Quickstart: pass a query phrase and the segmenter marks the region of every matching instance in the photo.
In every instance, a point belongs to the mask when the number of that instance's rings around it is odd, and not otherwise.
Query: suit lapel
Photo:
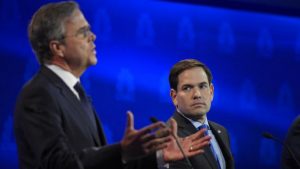
[[[96,117],[96,122],[99,134],[98,134],[100,141],[100,145],[106,145],[107,143],[103,129],[101,124],[102,124],[100,119],[97,115],[95,111],[94,112],[94,113]],[[94,108],[93,109],[94,111]]]
[[[62,95],[71,103],[74,105],[72,106],[76,109],[73,111],[79,111],[80,116],[81,118],[79,119],[81,122],[81,123],[86,124],[85,126],[87,127],[89,132],[91,135],[93,139],[96,144],[96,145],[100,146],[101,145],[98,134],[97,129],[98,128],[93,127],[91,120],[87,114],[86,109],[83,108],[80,102],[74,94],[69,90],[61,90]],[[94,116],[96,120],[96,117],[94,111],[93,112],[93,116]],[[82,121],[84,121],[83,123]]]
[[[211,129],[218,143],[223,155],[226,162],[226,168],[230,168],[231,165],[232,167],[231,161],[233,161],[231,153],[230,148],[229,142],[227,141],[228,139],[226,134],[224,130],[223,132],[222,129],[212,123],[209,123],[211,127]]]
[[[185,137],[195,133],[198,131],[189,120],[188,120],[177,112],[175,112],[173,116],[173,117],[176,121],[178,126],[179,136],[181,137]],[[203,156],[208,162],[212,169],[216,169],[218,168],[215,157],[213,155],[211,150],[209,146],[204,147],[205,154],[204,152]]]
[[[80,120],[78,124],[82,123],[81,127],[85,128],[85,129],[91,136],[95,143],[95,144],[100,146],[101,144],[99,137],[99,133],[96,131],[98,130],[93,127],[92,127],[90,119],[86,114],[87,113],[83,107],[82,107],[80,102],[77,98],[76,96],[62,80],[53,72],[46,67],[43,66],[41,69],[41,73],[45,75],[58,89],[63,97],[65,98],[64,101],[66,101],[70,103],[71,107],[74,111],[73,114],[77,113],[76,114],[76,120]],[[94,115],[96,120],[98,120],[97,119],[96,115]],[[94,112],[93,112],[94,114],[96,113]]]

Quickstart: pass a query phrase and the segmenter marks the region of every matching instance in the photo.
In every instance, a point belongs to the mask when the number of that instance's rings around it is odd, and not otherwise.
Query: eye
[[[190,86],[184,86],[183,89],[183,91],[189,91],[193,88]]]
[[[200,89],[204,89],[208,88],[208,84],[206,83],[202,83],[204,84],[200,84],[199,88],[200,86]]]
[[[88,37],[90,35],[91,31],[90,27],[86,27],[82,29],[77,33],[80,35],[84,38]]]

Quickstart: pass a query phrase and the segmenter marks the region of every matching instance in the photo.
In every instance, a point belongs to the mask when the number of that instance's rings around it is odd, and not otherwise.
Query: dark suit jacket
[[[46,67],[42,66],[39,72],[25,85],[20,94],[17,101],[14,117],[14,126],[18,151],[20,169],[32,169],[36,168],[51,169],[106,169],[120,169],[124,167],[121,160],[121,148],[120,144],[106,145],[105,137],[99,120],[95,112],[93,112],[96,120],[97,128],[93,127],[91,120],[87,115],[85,111],[80,104],[79,100],[64,82],[54,73]],[[156,165],[155,161],[151,160],[151,164]]]
[[[300,160],[300,116],[298,116],[295,120],[291,126],[289,130],[284,144],[287,145],[295,156],[295,157],[299,162]],[[300,168],[299,164],[298,166],[295,160],[285,147],[283,147],[282,158],[282,168],[285,169],[300,169]]]
[[[226,129],[222,126],[218,124],[211,121],[209,121],[209,125],[220,147],[226,162],[226,169],[234,169],[234,162],[233,157],[230,150],[230,146],[229,137]],[[209,147],[207,145],[204,150],[206,152],[203,154],[197,155],[193,157],[189,158],[192,164],[194,169],[217,169],[217,163]],[[190,121],[189,121],[177,112],[175,112],[173,116],[173,117],[176,121],[178,125],[178,136],[181,137],[185,137],[195,133],[197,130]],[[173,169],[184,169],[188,168],[186,163],[183,159],[181,161],[170,163],[170,168]]]

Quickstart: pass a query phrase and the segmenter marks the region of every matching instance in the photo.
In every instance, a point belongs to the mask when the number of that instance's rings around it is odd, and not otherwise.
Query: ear
[[[173,89],[170,90],[170,95],[172,99],[172,101],[175,107],[177,107],[177,91]]]
[[[50,40],[49,47],[51,51],[53,56],[57,56],[61,58],[65,57],[64,56],[64,48],[65,48],[63,44],[60,42],[56,40],[52,40],[51,42]]]
[[[214,96],[214,86],[212,82],[210,85],[210,89],[211,101],[213,100]]]

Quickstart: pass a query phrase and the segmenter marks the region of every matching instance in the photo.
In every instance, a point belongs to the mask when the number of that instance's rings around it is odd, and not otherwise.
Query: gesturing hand
[[[208,136],[203,137],[205,130],[206,129],[203,129],[191,135],[183,138],[178,138],[179,142],[181,145],[186,156],[189,157],[199,154],[204,152],[203,148],[208,145],[211,138],[212,137]],[[163,149],[163,157],[165,162],[180,160],[184,158],[177,144],[175,139],[172,137],[171,141],[166,148]],[[170,123],[173,136],[178,137],[177,134],[177,124],[175,120],[171,118]]]
[[[153,124],[147,126],[139,130],[134,129],[134,119],[133,115],[129,110],[127,113],[127,123],[124,136],[122,140],[121,139],[122,155],[122,159],[126,161],[137,159],[154,152],[161,149],[166,148],[168,143],[171,141],[171,131],[161,122],[157,122]]]

